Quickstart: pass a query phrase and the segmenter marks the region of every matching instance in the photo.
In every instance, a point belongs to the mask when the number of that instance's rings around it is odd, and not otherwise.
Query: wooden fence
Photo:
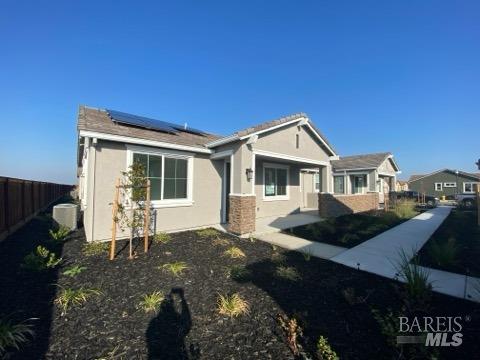
[[[0,177],[0,239],[4,238],[10,233],[17,229],[39,211],[43,209],[53,202],[72,190],[74,186],[43,182],[5,177]]]

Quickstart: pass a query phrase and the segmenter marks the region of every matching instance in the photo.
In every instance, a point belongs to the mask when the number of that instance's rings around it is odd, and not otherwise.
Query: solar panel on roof
[[[205,134],[202,131],[188,127],[162,121],[141,116],[134,115],[113,110],[108,110],[107,108],[107,112],[113,121],[121,123],[140,127],[148,129],[156,130],[175,134],[179,131],[187,132],[200,135]]]

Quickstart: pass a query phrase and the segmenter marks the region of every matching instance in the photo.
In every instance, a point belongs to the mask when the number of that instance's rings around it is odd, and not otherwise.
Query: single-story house
[[[474,194],[480,183],[480,174],[448,169],[443,169],[424,175],[411,175],[411,176],[408,182],[409,189],[415,191],[439,198],[443,196],[447,198],[453,198],[456,194],[460,194],[464,193],[469,194]]]
[[[254,233],[257,219],[283,216],[313,209],[322,216],[333,216],[339,213],[366,211],[379,208],[380,179],[390,179],[398,169],[390,155],[383,157],[385,165],[380,161],[370,168],[361,170],[370,180],[365,180],[364,186],[356,180],[357,171],[348,169],[348,178],[343,198],[334,192],[335,177],[331,175],[333,167],[338,175],[343,174],[337,152],[306,114],[300,113],[259,124],[223,137],[188,127],[115,111],[80,106],[78,118],[78,161],[79,195],[87,241],[111,239],[112,205],[116,179],[136,160],[145,165],[151,184],[151,197],[156,231],[177,231],[223,224],[230,231],[237,234]],[[355,201],[348,197],[351,189],[356,189],[353,194]]]
[[[397,180],[396,184],[395,191],[399,192],[403,191],[407,191],[409,190],[408,185],[408,181],[398,180]]]

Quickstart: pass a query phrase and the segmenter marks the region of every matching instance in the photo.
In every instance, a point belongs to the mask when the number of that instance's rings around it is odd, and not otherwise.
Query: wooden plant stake
[[[145,216],[144,231],[144,253],[148,252],[149,240],[150,215],[150,181],[148,178],[146,186],[146,204],[144,218]]]
[[[476,196],[477,204],[477,223],[479,227],[480,225],[480,184],[477,184],[477,192]]]
[[[110,249],[110,260],[113,260],[115,256],[116,234],[117,226],[118,204],[119,198],[120,178],[117,178],[115,188],[115,193],[113,202],[112,207],[112,237]]]

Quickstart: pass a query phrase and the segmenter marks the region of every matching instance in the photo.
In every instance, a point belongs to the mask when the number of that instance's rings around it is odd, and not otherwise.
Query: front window
[[[453,188],[457,187],[457,186],[456,182],[446,182],[442,185],[446,188]]]
[[[475,193],[477,190],[478,184],[476,183],[471,182],[467,183],[464,183],[463,186],[464,187],[463,192],[466,193]]]
[[[150,193],[151,200],[187,199],[188,159],[181,159],[170,157],[163,155],[158,155],[139,153],[133,153],[133,160],[134,164],[138,162],[142,164],[145,170],[145,175],[150,181],[151,186]]]
[[[288,171],[286,168],[274,167],[265,167],[264,170],[265,173],[264,192],[265,197],[271,198],[276,197],[287,197],[287,183]]]
[[[321,187],[320,176],[320,174],[319,173],[315,173],[314,176],[314,187],[316,192],[319,192]]]
[[[345,192],[345,180],[344,176],[334,176],[334,193],[337,194],[344,194]]]
[[[366,182],[366,176],[364,175],[355,175],[353,176],[352,177],[352,193],[355,194],[363,194],[365,190]]]
[[[442,183],[435,183],[435,191],[442,191]]]

